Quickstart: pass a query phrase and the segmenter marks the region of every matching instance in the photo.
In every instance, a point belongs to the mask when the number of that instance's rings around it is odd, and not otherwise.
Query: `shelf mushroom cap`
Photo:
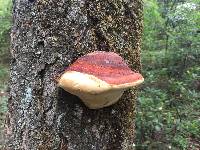
[[[79,58],[71,65],[67,68],[58,81],[58,86],[59,86],[70,93],[75,95],[79,97],[85,104],[87,106],[91,109],[96,109],[106,107],[111,105],[117,102],[127,88],[134,87],[142,83],[144,79],[140,73],[135,72],[131,70],[121,57],[117,54],[113,52],[95,51]]]

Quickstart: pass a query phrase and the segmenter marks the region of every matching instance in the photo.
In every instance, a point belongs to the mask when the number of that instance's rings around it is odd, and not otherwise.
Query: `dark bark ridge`
[[[31,0],[27,1],[15,0],[13,8],[13,17],[14,21],[11,36],[12,43],[11,48],[12,61],[11,62],[10,93],[8,104],[9,110],[7,116],[6,134],[7,138],[6,149],[49,150],[55,149],[78,150],[126,150],[133,149],[134,141],[135,99],[135,90],[126,91],[120,101],[113,106],[97,110],[90,110],[76,97],[64,91],[56,86],[55,77],[80,56],[95,50],[113,51],[119,53],[127,62],[132,69],[136,70],[140,70],[140,45],[142,26],[142,4],[141,0],[127,1],[116,0],[114,2],[110,0],[100,1],[89,1],[79,0],[75,1],[67,0]]]

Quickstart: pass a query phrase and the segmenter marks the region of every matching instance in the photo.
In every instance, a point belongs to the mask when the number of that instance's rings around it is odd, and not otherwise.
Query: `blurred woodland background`
[[[169,149],[174,150],[200,150],[200,0],[144,0],[144,26],[141,57],[142,56],[143,73],[145,78],[145,83],[140,87],[138,96],[137,107],[136,130],[136,148],[139,150],[163,150]],[[9,74],[9,58],[10,32],[12,21],[11,10],[12,4],[11,0],[0,0],[0,150],[4,140],[3,135],[3,131],[5,115],[7,110],[7,94]]]

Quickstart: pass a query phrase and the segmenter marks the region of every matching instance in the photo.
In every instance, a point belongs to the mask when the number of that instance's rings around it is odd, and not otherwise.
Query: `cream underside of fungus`
[[[58,86],[62,87],[62,88],[70,93],[78,96],[85,104],[87,106],[91,109],[96,109],[106,107],[111,105],[117,102],[127,88],[134,87],[140,84],[145,80],[142,78],[134,82],[116,85],[114,84],[110,84],[98,78],[93,75],[88,74],[75,71],[66,71],[60,78],[58,84]]]
[[[59,86],[70,93],[75,95],[79,97],[85,104],[87,106],[91,109],[96,109],[106,107],[111,105],[115,103],[119,100],[123,93],[127,88],[134,87],[142,83],[144,79],[140,73],[132,71],[125,62],[122,57],[115,53],[111,52],[99,51],[94,52],[90,53],[79,58],[72,64],[68,67],[58,80],[58,86]]]

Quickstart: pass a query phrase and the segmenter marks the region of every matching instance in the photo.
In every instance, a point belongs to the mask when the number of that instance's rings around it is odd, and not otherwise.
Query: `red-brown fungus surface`
[[[83,73],[92,75],[110,84],[114,84],[117,85],[122,84],[135,82],[142,79],[143,78],[139,73],[133,72],[119,55],[113,52],[109,52],[95,51],[97,52],[90,53],[77,59],[72,65],[68,67],[66,71],[75,71]]]

